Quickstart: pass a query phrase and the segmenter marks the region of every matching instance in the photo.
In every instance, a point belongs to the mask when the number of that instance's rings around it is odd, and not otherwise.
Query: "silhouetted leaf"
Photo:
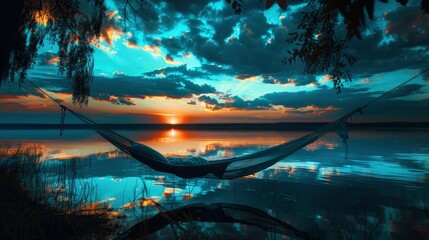
[[[278,5],[284,10],[286,10],[287,6],[287,0],[267,0],[265,3],[265,9],[267,9],[271,8],[274,4],[276,1],[277,5]]]
[[[266,0],[266,4],[265,8],[266,10],[270,8],[271,8],[275,1],[276,0]]]
[[[374,10],[375,1],[373,0],[368,0],[366,1],[365,2],[365,7],[369,17],[372,21],[373,18]],[[406,0],[404,1],[409,1],[407,0]]]
[[[409,0],[395,0],[398,2],[403,6],[406,6]]]
[[[427,14],[429,14],[429,0],[422,0],[421,5],[421,9]]]
[[[286,10],[287,6],[287,0],[277,0],[277,4],[284,10]]]
[[[266,4],[265,8],[268,9],[272,7],[275,2],[284,10],[287,8],[287,0],[266,0]]]

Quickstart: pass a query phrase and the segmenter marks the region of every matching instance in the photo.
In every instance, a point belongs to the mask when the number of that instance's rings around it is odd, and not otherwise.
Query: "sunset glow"
[[[367,40],[349,42],[348,48],[359,58],[359,63],[351,69],[352,82],[346,83],[341,94],[332,89],[333,85],[332,79],[325,73],[311,75],[304,72],[302,63],[284,65],[281,61],[286,55],[285,33],[293,29],[299,15],[300,5],[282,10],[276,4],[268,11],[264,11],[264,4],[248,6],[245,19],[235,15],[223,0],[209,3],[202,2],[188,11],[176,7],[176,3],[167,1],[153,6],[154,16],[158,16],[158,20],[148,18],[141,22],[141,29],[124,28],[122,4],[115,1],[109,1],[109,11],[101,29],[99,43],[94,43],[94,75],[88,107],[80,108],[72,104],[70,84],[56,71],[59,60],[58,47],[47,43],[40,49],[33,68],[29,72],[29,78],[56,98],[61,98],[64,104],[94,117],[103,123],[160,123],[173,125],[195,123],[261,123],[330,121],[388,90],[419,72],[422,66],[400,60],[404,56],[410,56],[423,66],[428,58],[417,55],[417,49],[425,49],[424,41],[420,42],[409,36],[421,36],[422,32],[429,32],[429,19],[422,13],[413,12],[407,19],[415,27],[404,30],[399,27],[402,23],[400,16],[406,8],[398,6],[374,12],[374,19],[383,19],[383,27],[367,29]],[[388,121],[429,121],[429,112],[425,110],[429,100],[427,76],[416,78],[409,86],[402,87],[399,94],[376,104],[366,114],[357,116],[355,120],[361,122]],[[24,84],[21,89],[17,84],[8,88],[0,88],[1,109],[0,123],[21,122],[56,123],[58,108],[32,86]],[[49,24],[50,14],[39,10],[33,17],[41,25]],[[67,117],[68,123],[80,123],[76,118]],[[34,113],[38,115],[30,118],[20,116]],[[173,15],[178,17],[173,21],[168,17]],[[370,67],[376,62],[380,67]]]

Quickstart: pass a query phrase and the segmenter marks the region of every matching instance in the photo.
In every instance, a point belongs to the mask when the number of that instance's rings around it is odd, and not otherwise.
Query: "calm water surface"
[[[256,208],[320,239],[361,239],[365,238],[386,239],[425,239],[429,238],[429,130],[402,130],[351,130],[347,153],[341,139],[331,132],[317,141],[265,170],[243,178],[232,180],[198,179],[184,179],[152,170],[139,162],[120,153],[109,143],[90,130],[66,130],[63,137],[59,137],[59,130],[0,130],[0,144],[8,143],[40,146],[45,161],[52,164],[79,156],[79,161],[90,163],[79,169],[77,189],[88,183],[96,189],[97,201],[109,205],[116,210],[129,215],[126,223],[130,225],[157,213],[158,209],[147,200],[139,213],[129,203],[142,198],[158,202],[167,210],[194,203],[234,203]],[[295,131],[190,131],[172,129],[155,131],[118,131],[123,135],[147,145],[168,156],[179,156],[196,155],[214,159],[244,155],[300,137],[307,132]],[[222,238],[261,239],[282,239],[290,236],[268,234],[258,228],[237,224],[214,224],[201,224],[201,228],[215,232]],[[167,228],[151,236],[155,239],[171,237],[171,228]]]

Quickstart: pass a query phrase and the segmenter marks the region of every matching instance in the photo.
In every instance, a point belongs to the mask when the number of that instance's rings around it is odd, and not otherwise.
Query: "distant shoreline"
[[[176,125],[168,124],[98,124],[104,128],[119,130],[159,130],[168,129],[199,130],[207,130],[205,131],[216,130],[243,131],[243,130],[252,131],[271,130],[275,131],[296,130],[312,130],[322,126],[327,122],[280,122],[278,123],[219,123],[197,124],[174,124]],[[429,122],[376,122],[372,123],[349,123],[348,125],[349,129],[429,129]],[[0,130],[42,130],[57,129],[61,128],[59,124],[0,124]],[[65,124],[63,129],[91,129],[90,125],[84,124]]]

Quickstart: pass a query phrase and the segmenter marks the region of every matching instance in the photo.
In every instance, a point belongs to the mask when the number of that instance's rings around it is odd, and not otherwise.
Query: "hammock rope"
[[[365,108],[420,76],[429,71],[429,68],[411,78],[354,110],[348,113],[336,120],[323,126],[304,136],[260,151],[242,156],[216,160],[207,160],[199,156],[183,157],[165,157],[160,153],[153,149],[147,146],[127,138],[109,129],[103,127],[97,124],[93,121],[65,106],[27,78],[28,82],[60,106],[62,113],[60,125],[60,135],[62,135],[65,119],[65,112],[68,111],[88,125],[101,136],[118,148],[131,156],[137,160],[157,171],[170,173],[183,178],[193,178],[200,177],[226,179],[232,179],[249,175],[258,172],[267,168],[304,147],[314,142],[328,132],[334,129],[346,145],[346,159],[348,154],[347,138],[348,139],[347,121],[356,113],[362,113]]]
[[[64,126],[65,122],[65,118],[66,108],[62,106],[61,107],[61,113],[60,128],[60,136],[64,135],[63,134]]]

